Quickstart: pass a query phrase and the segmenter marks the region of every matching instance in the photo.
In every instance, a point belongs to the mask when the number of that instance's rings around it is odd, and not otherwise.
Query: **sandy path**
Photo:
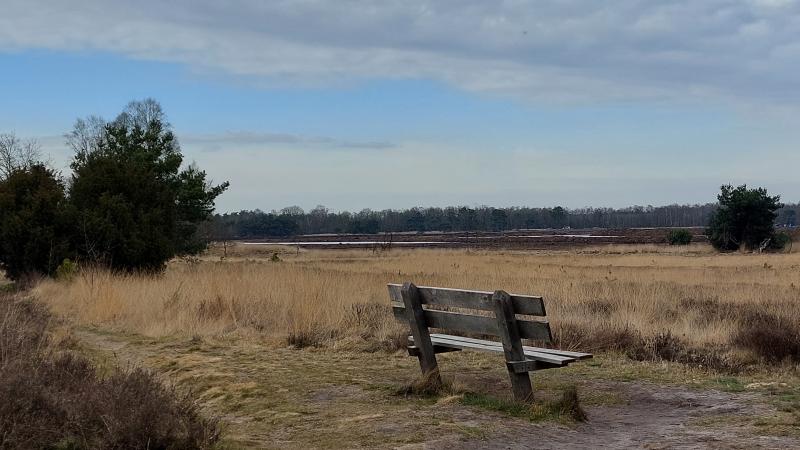
[[[513,449],[518,448],[567,449],[608,448],[686,449],[729,448],[772,448],[777,449],[800,448],[800,441],[790,437],[760,436],[734,425],[696,426],[691,423],[701,418],[710,419],[723,416],[745,416],[760,413],[764,405],[754,405],[754,395],[735,395],[712,390],[696,390],[677,387],[638,383],[612,383],[616,391],[623,393],[627,400],[627,404],[616,406],[601,406],[588,408],[589,422],[572,427],[561,427],[550,424],[510,424],[487,441],[451,443],[437,442],[429,447],[444,449],[467,448]]]

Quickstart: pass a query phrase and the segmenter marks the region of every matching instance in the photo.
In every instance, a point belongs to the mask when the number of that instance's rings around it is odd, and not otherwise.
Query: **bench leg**
[[[405,283],[402,288],[401,292],[406,311],[407,317],[414,340],[414,344],[418,349],[418,357],[423,376],[430,376],[435,377],[437,381],[440,381],[434,347],[431,340],[421,301],[417,287],[411,283]]]
[[[510,367],[508,371],[511,382],[514,399],[521,402],[527,402],[533,400],[533,391],[529,373],[528,372],[518,373],[514,372]]]
[[[510,295],[503,291],[495,291],[492,298],[494,304],[495,316],[497,320],[499,334],[502,340],[505,358],[507,362],[524,361],[525,359],[522,343],[517,326],[512,301]],[[526,402],[532,400],[533,396],[533,392],[529,374],[528,372],[516,373],[511,365],[507,363],[507,368],[509,373],[514,399],[521,402]]]

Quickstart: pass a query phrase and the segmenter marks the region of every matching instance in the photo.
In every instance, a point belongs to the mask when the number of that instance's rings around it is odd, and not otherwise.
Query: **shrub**
[[[42,165],[34,165],[29,167],[12,171],[8,177],[0,182],[0,269],[4,270],[9,278],[16,280],[36,274],[45,275],[53,275],[59,262],[70,254],[69,238],[71,233],[71,223],[67,216],[66,199],[63,184],[56,173]]]
[[[624,351],[634,345],[640,338],[639,333],[626,326],[620,327],[608,324],[598,328],[589,328],[570,322],[561,322],[558,326],[553,328],[553,345],[557,348],[569,350],[575,350],[595,352],[602,351]]]
[[[635,344],[626,349],[626,353],[629,358],[640,361],[653,360],[678,361],[680,356],[686,352],[685,344],[677,337],[668,331],[644,338],[640,337]]]
[[[105,378],[98,377],[95,367],[84,357],[71,353],[56,353],[48,339],[47,328],[50,319],[44,308],[30,302],[0,298],[0,400],[0,449],[54,448],[85,449],[101,448],[198,449],[210,448],[220,439],[216,421],[203,418],[195,402],[187,395],[180,395],[173,389],[164,385],[151,373],[142,369],[117,370]]]
[[[670,230],[667,235],[667,242],[671,245],[689,245],[692,240],[692,236],[691,232],[685,229]]]
[[[78,268],[77,264],[68,258],[65,258],[56,270],[56,278],[60,280],[64,280],[66,281],[70,280],[74,277],[77,272]]]
[[[731,337],[732,344],[749,350],[768,363],[777,363],[787,359],[797,362],[800,361],[800,326],[795,322],[785,317],[777,316],[761,310],[753,310],[741,317],[738,331]]]
[[[651,336],[639,336],[625,352],[626,356],[637,361],[670,361],[708,369],[730,372],[738,372],[741,368],[734,362],[726,360],[717,348],[699,348],[691,347],[668,330]]]
[[[778,232],[771,239],[767,248],[771,250],[781,250],[785,248],[791,244],[792,240],[791,236],[785,232]]]

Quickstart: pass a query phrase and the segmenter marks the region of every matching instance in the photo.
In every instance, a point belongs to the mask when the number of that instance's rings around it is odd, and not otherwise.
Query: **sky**
[[[800,122],[800,2],[793,0],[534,0],[405,0],[401,1],[239,0],[110,1],[106,0],[2,0],[0,19],[0,131],[37,139],[53,164],[68,176],[71,155],[62,138],[78,118],[94,114],[112,120],[129,101],[151,97],[161,103],[177,135],[187,163],[196,162],[215,182],[230,180],[231,188],[217,200],[217,211],[270,210],[296,204],[308,210],[321,203],[335,211],[453,205],[603,207],[713,202],[721,184],[763,186],[789,203],[800,201]]]

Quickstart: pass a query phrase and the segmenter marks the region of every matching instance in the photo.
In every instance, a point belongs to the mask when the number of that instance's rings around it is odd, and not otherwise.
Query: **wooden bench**
[[[544,369],[562,367],[579,360],[591,358],[592,354],[524,346],[522,338],[551,343],[552,337],[548,321],[517,318],[518,315],[544,317],[546,313],[542,297],[510,294],[500,290],[492,292],[417,286],[411,283],[387,285],[395,317],[408,322],[411,330],[408,348],[409,355],[418,357],[423,374],[439,375],[435,353],[465,350],[504,353],[514,397],[518,401],[527,401],[533,396],[529,372]],[[480,335],[500,336],[500,342],[446,334],[430,333],[430,328]]]

